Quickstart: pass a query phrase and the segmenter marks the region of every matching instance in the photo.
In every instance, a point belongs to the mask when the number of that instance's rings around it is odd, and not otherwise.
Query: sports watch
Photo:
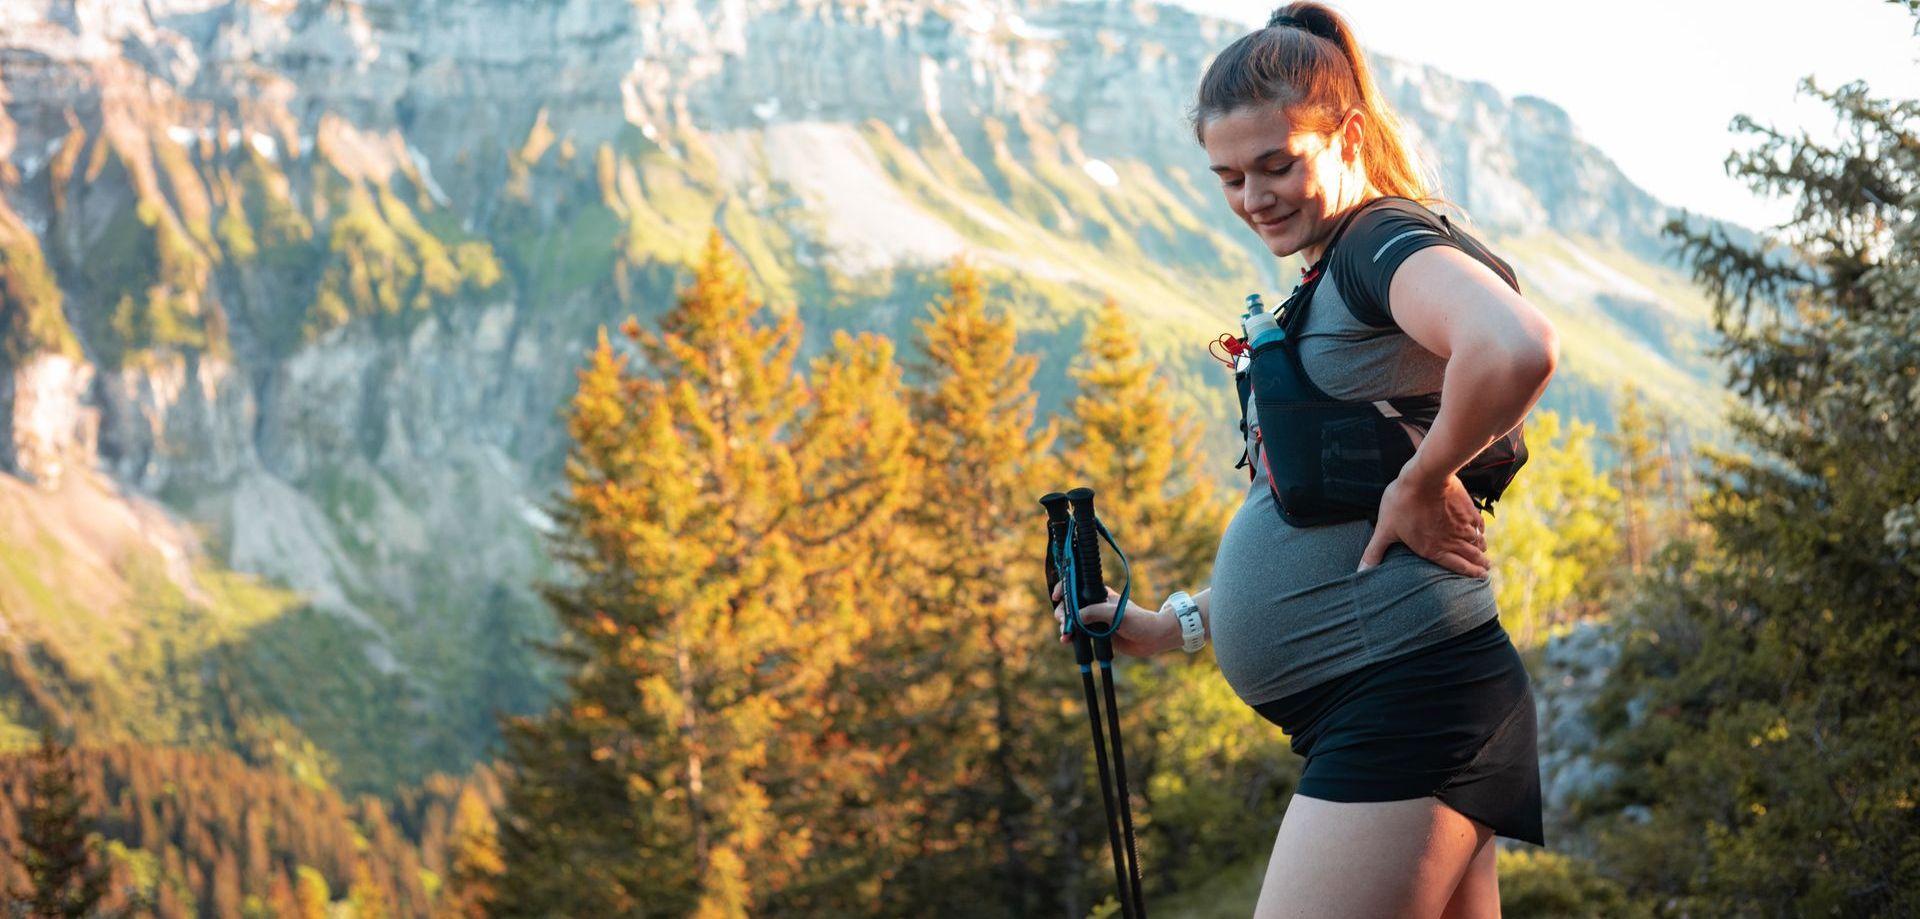
[[[1198,652],[1205,645],[1206,635],[1197,603],[1184,591],[1175,591],[1162,606],[1163,612],[1171,609],[1180,626],[1183,650],[1189,654]]]

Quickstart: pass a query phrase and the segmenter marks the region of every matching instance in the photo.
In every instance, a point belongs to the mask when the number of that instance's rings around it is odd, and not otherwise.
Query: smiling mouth
[[[1297,210],[1279,218],[1271,221],[1255,220],[1254,223],[1256,227],[1262,230],[1272,229],[1298,213]]]

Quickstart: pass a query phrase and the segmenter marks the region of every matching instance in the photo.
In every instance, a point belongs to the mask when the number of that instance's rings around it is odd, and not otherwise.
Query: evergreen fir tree
[[[1754,187],[1794,198],[1795,214],[1770,245],[1752,246],[1711,227],[1674,226],[1697,275],[1716,303],[1734,389],[1745,399],[1735,427],[1752,454],[1718,456],[1701,506],[1712,544],[1676,551],[1631,624],[1611,694],[1598,710],[1608,718],[1610,759],[1623,773],[1610,798],[1591,807],[1637,814],[1605,821],[1609,869],[1668,904],[1672,915],[1920,915],[1920,745],[1920,645],[1911,638],[1920,591],[1920,391],[1913,385],[1920,362],[1920,102],[1875,100],[1860,83],[1825,91],[1808,82],[1806,90],[1834,107],[1843,128],[1838,144],[1783,134],[1740,120],[1760,141],[1729,164]]]
[[[239,862],[232,849],[221,846],[218,851],[212,882],[212,911],[215,919],[240,919],[243,900],[241,892]]]
[[[86,816],[87,805],[67,748],[56,741],[50,731],[44,731],[33,759],[36,770],[20,820],[20,851],[15,853],[25,869],[29,886],[9,892],[10,908],[28,919],[76,919],[94,916],[108,889],[109,873],[92,838]]]
[[[632,799],[638,793],[652,793],[655,787],[628,781],[605,739],[623,734],[658,738],[673,728],[641,705],[639,687],[614,667],[625,643],[616,639],[621,628],[612,615],[642,604],[614,538],[620,523],[597,516],[591,496],[609,502],[626,496],[647,458],[670,452],[652,449],[663,432],[638,428],[628,414],[639,388],[603,331],[584,371],[567,420],[574,444],[566,472],[574,496],[555,514],[559,530],[571,536],[555,553],[576,575],[572,583],[547,590],[547,598],[571,641],[550,649],[572,667],[570,700],[541,718],[508,719],[506,761],[514,766],[505,783],[506,813],[499,827],[507,868],[488,911],[496,916],[636,915],[638,891],[650,891],[649,905],[662,916],[690,913],[697,884],[691,868],[691,846],[678,843],[661,822],[647,819]],[[598,546],[590,539],[589,527],[602,536]]]
[[[274,872],[269,894],[266,900],[268,914],[279,919],[302,919],[303,913],[295,888],[284,872]]]
[[[353,919],[392,919],[397,915],[394,906],[386,894],[387,886],[378,882],[368,864],[363,861],[355,869],[353,882],[349,886],[348,899]]]

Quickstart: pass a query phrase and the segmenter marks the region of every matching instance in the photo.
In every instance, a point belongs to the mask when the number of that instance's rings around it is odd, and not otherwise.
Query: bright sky
[[[1727,128],[1733,116],[1744,112],[1764,124],[1832,133],[1834,120],[1826,106],[1795,94],[1798,80],[1810,74],[1825,88],[1864,78],[1876,97],[1920,98],[1920,40],[1913,35],[1914,18],[1894,4],[1880,0],[1621,0],[1575,4],[1529,0],[1334,0],[1366,46],[1381,54],[1432,65],[1455,76],[1488,82],[1506,95],[1538,95],[1568,111],[1581,135],[1614,160],[1628,177],[1664,202],[1757,228],[1786,219],[1784,203],[1760,198],[1724,173],[1729,152],[1750,145]],[[1199,11],[1260,26],[1275,4],[1235,0],[1174,0]]]

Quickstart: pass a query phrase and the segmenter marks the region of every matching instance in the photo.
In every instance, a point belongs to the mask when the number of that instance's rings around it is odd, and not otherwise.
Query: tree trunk
[[[688,751],[688,758],[686,785],[691,826],[693,833],[698,876],[704,877],[708,866],[710,845],[706,830],[703,803],[702,760],[696,745],[696,701],[693,688],[693,677],[689,651],[683,634],[675,631],[676,660],[684,713],[680,730]]]

